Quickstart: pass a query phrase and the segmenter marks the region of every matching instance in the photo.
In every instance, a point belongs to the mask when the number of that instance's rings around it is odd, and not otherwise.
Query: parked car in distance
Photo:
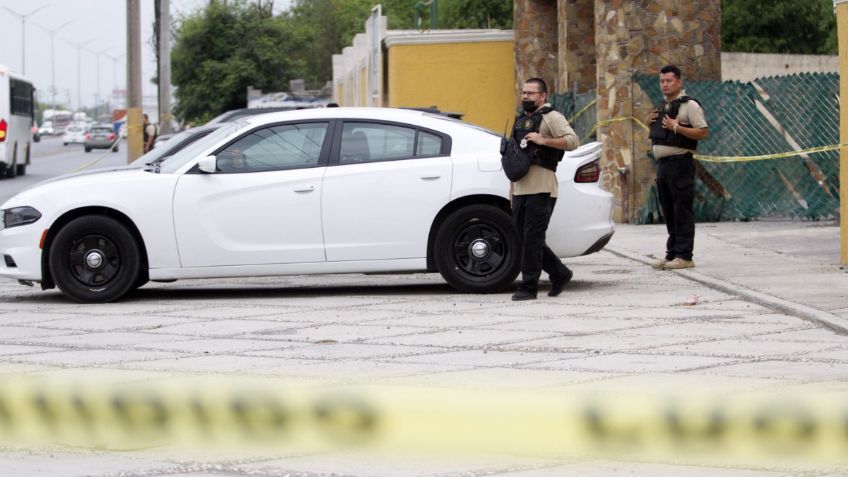
[[[110,125],[96,125],[91,127],[85,135],[84,143],[84,149],[86,153],[90,152],[93,149],[111,149],[113,153],[119,151],[118,141],[119,142],[113,129]]]
[[[57,286],[70,299],[83,302],[116,301],[147,282],[183,279],[333,273],[396,273],[437,272],[459,292],[490,293],[512,286],[520,270],[520,239],[513,225],[508,194],[510,184],[500,167],[500,135],[443,115],[387,108],[316,108],[254,116],[223,125],[152,167],[125,167],[63,176],[29,188],[0,205],[4,225],[0,229],[0,275],[29,285],[39,281],[43,290]],[[545,240],[559,257],[573,257],[601,251],[613,234],[613,196],[602,188],[601,144],[593,141],[565,154],[556,173],[562,206],[554,209]]]
[[[54,133],[53,125],[52,121],[47,120],[49,121],[44,121],[44,122],[39,129],[39,134],[42,136],[49,135],[53,135]]]
[[[63,145],[66,146],[69,144],[80,144],[84,143],[85,139],[85,130],[83,126],[78,125],[74,124],[67,127],[62,137]]]

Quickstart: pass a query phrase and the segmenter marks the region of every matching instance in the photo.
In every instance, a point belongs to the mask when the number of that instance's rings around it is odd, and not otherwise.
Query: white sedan
[[[63,145],[66,146],[69,144],[83,144],[85,141],[86,130],[81,126],[75,125],[71,125],[66,128],[63,134],[62,139]]]
[[[498,134],[432,113],[395,109],[329,108],[263,114],[225,125],[159,163],[147,166],[85,172],[53,179],[22,192],[0,206],[0,275],[28,284],[39,281],[43,290],[56,286],[71,299],[84,302],[114,301],[151,280],[286,275],[294,274],[438,271],[458,291],[484,293],[505,289],[515,280],[520,268],[519,240],[511,221],[508,185],[500,164]],[[547,243],[562,258],[600,251],[613,234],[612,195],[601,188],[600,143],[590,143],[566,154],[559,166],[560,197],[548,230]]]

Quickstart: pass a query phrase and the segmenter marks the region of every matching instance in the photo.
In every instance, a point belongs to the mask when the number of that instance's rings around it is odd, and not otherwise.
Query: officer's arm
[[[708,128],[700,128],[688,127],[678,124],[675,128],[675,132],[688,138],[699,141],[708,138]]]

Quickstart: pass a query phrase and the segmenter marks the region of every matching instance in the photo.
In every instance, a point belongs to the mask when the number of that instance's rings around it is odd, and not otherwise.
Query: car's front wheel
[[[502,290],[514,281],[520,270],[520,243],[510,215],[501,209],[490,205],[471,205],[453,212],[441,225],[436,235],[434,245],[434,257],[437,268],[446,281],[454,288],[461,292],[488,293]]]
[[[55,282],[62,292],[72,299],[82,302],[109,302],[119,299],[134,287],[140,274],[141,261],[138,243],[124,225],[111,217],[90,215],[77,218],[65,225],[57,234],[50,249],[48,258],[51,273]]]

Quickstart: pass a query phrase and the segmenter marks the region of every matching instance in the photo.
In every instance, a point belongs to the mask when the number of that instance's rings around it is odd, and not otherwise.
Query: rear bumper
[[[112,147],[113,142],[109,141],[84,141],[84,146],[89,148],[96,149],[107,149]]]
[[[611,239],[614,234],[613,230],[606,235],[602,237],[595,242],[590,248],[585,251],[582,255],[587,255],[598,252],[598,251],[602,250]]]

